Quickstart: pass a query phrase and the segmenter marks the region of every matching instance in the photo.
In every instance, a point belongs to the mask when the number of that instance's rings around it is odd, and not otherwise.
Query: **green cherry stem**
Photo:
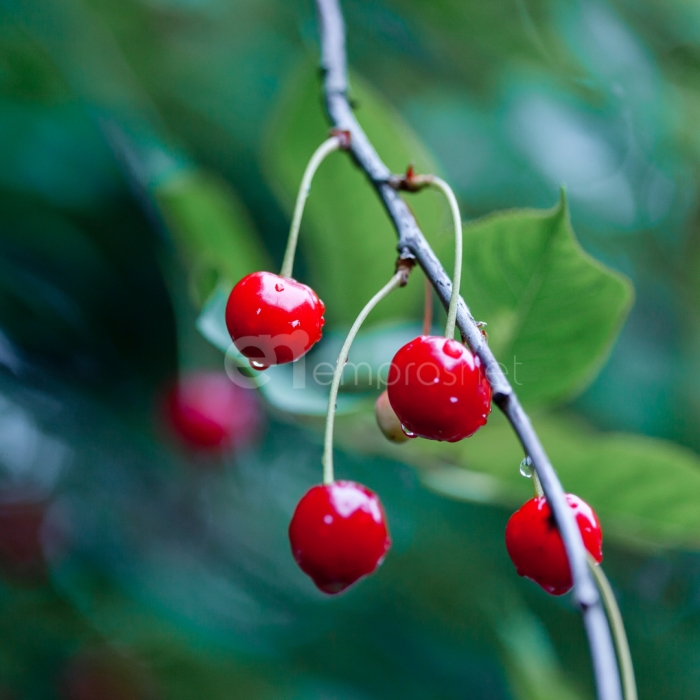
[[[599,589],[610,625],[617,654],[620,668],[624,700],[637,700],[637,691],[633,664],[626,634],[621,614],[611,586],[602,568],[588,552],[587,555],[588,565]]]
[[[534,467],[530,467],[532,468],[532,479],[535,496],[539,498],[544,497],[544,492],[540,480]]]
[[[448,310],[445,334],[446,338],[453,339],[457,312],[460,296],[460,290],[462,263],[462,224],[460,210],[452,188],[442,179],[433,175],[425,177],[426,182],[443,193],[448,201],[453,218],[455,234],[455,256],[451,295]]]
[[[339,136],[332,136],[320,145],[313,154],[304,172],[297,197],[294,210],[286,249],[280,274],[283,277],[291,277],[299,233],[300,225],[306,201],[309,195],[312,181],[315,173],[325,158],[331,153],[342,148],[343,142]]]
[[[432,299],[433,288],[429,278],[426,275],[425,280],[425,288],[423,326],[423,335],[427,336],[431,334],[432,322],[432,314],[433,310]]]
[[[406,284],[406,269],[399,269],[382,289],[373,296],[361,311],[351,328],[339,353],[332,380],[329,398],[325,430],[324,447],[322,462],[323,466],[323,483],[327,485],[332,484],[334,480],[333,457],[333,436],[337,397],[344,367],[352,344],[361,326],[369,314],[379,302],[395,289]]]

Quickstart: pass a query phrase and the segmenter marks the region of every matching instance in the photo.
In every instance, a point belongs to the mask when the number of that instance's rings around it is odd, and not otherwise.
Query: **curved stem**
[[[337,136],[332,136],[320,145],[311,157],[303,175],[296,201],[286,249],[280,274],[283,277],[291,277],[292,273],[299,232],[301,220],[306,200],[309,194],[312,180],[317,169],[328,155],[342,147],[342,140]]]
[[[534,487],[535,496],[539,498],[544,496],[544,492],[538,475],[536,470],[533,467],[532,473],[533,489]]]
[[[432,326],[432,314],[433,310],[432,297],[433,288],[430,280],[426,275],[425,280],[423,327],[423,335],[426,336],[430,335]]]
[[[460,290],[462,263],[462,227],[461,216],[456,198],[452,189],[445,181],[438,177],[430,175],[426,177],[426,182],[443,193],[448,201],[453,219],[455,236],[455,257],[452,281],[452,287],[448,310],[445,335],[449,339],[453,339],[456,321],[457,311],[460,299]]]
[[[637,700],[637,691],[633,664],[626,634],[621,614],[612,588],[601,566],[597,564],[594,558],[588,553],[587,559],[590,570],[600,591],[607,616],[611,626],[615,646],[620,666],[624,700]]]
[[[341,349],[338,357],[331,384],[325,430],[324,448],[322,460],[323,468],[323,484],[332,484],[334,480],[333,463],[333,431],[337,397],[341,379],[350,348],[362,324],[375,306],[393,290],[405,284],[406,278],[405,269],[400,269],[381,290],[374,295],[361,311],[351,328]]]

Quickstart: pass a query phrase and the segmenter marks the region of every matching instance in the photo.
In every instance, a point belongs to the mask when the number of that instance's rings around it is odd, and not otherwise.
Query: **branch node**
[[[401,273],[401,288],[407,284],[410,273],[415,265],[415,259],[413,256],[409,257],[404,257],[400,254],[396,262],[396,272]]]
[[[407,246],[402,246],[399,250],[399,256],[400,260],[413,261],[414,264],[416,259],[414,254]]]
[[[351,133],[349,130],[345,130],[336,128],[331,128],[328,134],[332,137],[336,137],[340,142],[340,147],[342,150],[351,151],[352,139]]]
[[[404,175],[392,175],[387,179],[387,183],[394,189],[400,191],[405,191],[414,193],[420,191],[431,184],[433,180],[433,175],[420,175],[416,173],[413,164],[409,164]]]

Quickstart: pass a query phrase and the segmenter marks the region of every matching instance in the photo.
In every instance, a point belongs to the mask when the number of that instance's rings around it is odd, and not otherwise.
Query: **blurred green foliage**
[[[394,231],[380,201],[364,175],[349,159],[340,155],[328,160],[315,180],[305,213],[304,234],[300,239],[309,260],[308,281],[314,288],[323,289],[327,322],[351,324],[369,299],[393,273],[396,257]],[[328,131],[327,119],[320,106],[318,69],[306,63],[290,81],[290,89],[276,107],[266,151],[270,184],[279,190],[290,216],[306,162]],[[371,142],[393,172],[403,172],[410,162],[420,172],[435,172],[436,166],[416,137],[394,110],[359,79],[354,79],[352,99],[361,105],[361,122]],[[416,318],[422,307],[423,287],[414,281],[403,293],[390,296],[372,315],[372,320]],[[427,232],[449,234],[451,225],[438,194],[431,192],[411,201],[412,208]],[[436,252],[445,252],[454,247],[450,234],[437,238],[441,245]]]
[[[338,476],[359,480],[381,493],[395,544],[380,572],[340,598],[325,600],[295,567],[286,542],[286,526],[297,499],[320,478],[319,424],[327,390],[313,381],[313,367],[333,360],[343,332],[364,301],[393,271],[394,235],[374,194],[342,153],[325,162],[311,191],[295,274],[313,283],[329,307],[327,336],[302,367],[306,390],[295,389],[293,373],[281,367],[260,378],[271,417],[259,445],[218,459],[186,454],[168,439],[157,416],[162,387],[180,368],[221,367],[222,357],[195,330],[226,351],[220,302],[235,279],[259,265],[275,269],[282,258],[291,202],[307,157],[326,132],[317,74],[316,27],[312,3],[271,0],[7,0],[0,5],[0,497],[48,503],[42,536],[48,568],[30,581],[0,563],[0,698],[67,698],[74,675],[130,678],[123,693],[140,698],[502,698],[592,698],[586,643],[574,610],[516,576],[502,542],[509,510],[529,495],[530,484],[517,472],[521,454],[507,426],[494,415],[482,433],[459,445],[382,443],[368,413],[383,366],[420,325],[421,273],[377,311],[350,357],[363,371],[349,370],[340,404]],[[522,391],[565,485],[599,509],[607,539],[605,563],[627,623],[642,698],[697,698],[700,636],[698,525],[700,422],[700,339],[698,213],[700,10],[687,2],[500,0],[492,2],[382,0],[373,3],[345,1],[357,115],[390,167],[439,170],[457,189],[467,219],[464,294],[503,363],[522,361]],[[408,200],[448,270],[453,262],[449,218],[438,196],[426,192]],[[550,210],[565,183],[575,239],[563,203]],[[616,340],[632,298],[623,274],[633,282],[637,300]],[[477,218],[513,206],[524,210]]]

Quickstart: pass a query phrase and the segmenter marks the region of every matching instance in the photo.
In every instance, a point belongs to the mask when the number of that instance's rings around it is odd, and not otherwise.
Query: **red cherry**
[[[293,557],[302,570],[309,575],[320,590],[328,594],[338,594],[362,577],[373,572],[382,562],[391,544],[384,512],[378,496],[366,487],[350,481],[337,481],[329,485],[318,485],[311,488],[300,501],[295,511],[289,527],[289,536]]]
[[[564,544],[547,501],[544,497],[535,497],[527,502],[510,517],[505,533],[507,550],[519,574],[536,582],[546,591],[554,595],[562,595],[572,588],[573,582]],[[566,499],[573,511],[586,548],[599,564],[602,560],[602,530],[596,514],[591,507],[576,495],[567,494]]]
[[[228,299],[225,315],[227,328],[237,349],[250,360],[253,367],[260,370],[265,369],[271,365],[292,362],[302,356],[321,338],[324,318],[325,305],[311,288],[292,279],[264,271],[249,274],[236,284]]]
[[[182,377],[177,385],[166,396],[165,415],[177,436],[190,447],[212,449],[243,445],[252,440],[257,433],[261,420],[261,411],[256,392],[251,388],[240,386],[232,381],[224,372],[197,372]]]
[[[482,368],[480,359],[473,355],[462,343],[437,336],[420,336],[402,347],[395,355],[389,370],[387,388],[389,400],[407,435],[442,441],[456,442],[473,434],[486,423],[491,407],[491,388]]]

